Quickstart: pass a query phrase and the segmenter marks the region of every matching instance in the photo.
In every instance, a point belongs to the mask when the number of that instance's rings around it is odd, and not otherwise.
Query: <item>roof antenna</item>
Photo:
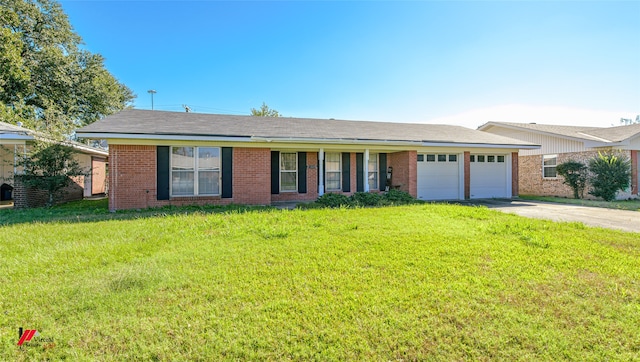
[[[186,113],[188,113],[192,111],[192,109],[187,105],[183,104],[182,106],[185,110]]]

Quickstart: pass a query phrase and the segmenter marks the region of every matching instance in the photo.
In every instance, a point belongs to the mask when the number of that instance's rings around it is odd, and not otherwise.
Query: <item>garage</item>
[[[470,198],[511,198],[511,171],[509,165],[510,161],[507,155],[484,154],[470,154]]]
[[[417,193],[418,199],[425,200],[455,200],[463,198],[463,183],[461,179],[462,171],[462,159],[461,155],[455,154],[446,154],[426,153],[417,155]]]

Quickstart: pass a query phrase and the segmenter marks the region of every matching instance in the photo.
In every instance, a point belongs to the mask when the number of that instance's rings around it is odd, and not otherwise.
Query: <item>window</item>
[[[485,162],[485,155],[477,155],[477,162]]]
[[[325,184],[326,190],[338,191],[341,190],[341,153],[326,153],[325,156],[326,179]]]
[[[457,162],[457,155],[453,154],[448,156],[449,162]]]
[[[544,155],[543,158],[543,177],[546,178],[553,178],[557,177],[556,167],[557,161],[557,155]]]
[[[214,147],[171,147],[171,196],[178,196],[220,195],[220,148]]]
[[[495,157],[496,156],[491,155],[487,156],[487,162],[495,162]]]
[[[504,163],[505,161],[505,156],[497,156],[497,162],[500,163]]]
[[[370,154],[368,165],[368,179],[369,189],[372,190],[378,189],[378,154]]]
[[[438,157],[438,162],[446,162],[447,158],[447,155],[443,155],[439,154]]]
[[[433,154],[427,154],[426,157],[426,161],[429,162],[435,162],[435,155]]]
[[[470,155],[470,162],[475,162],[475,155]]]
[[[286,192],[297,191],[297,153],[290,153],[280,152],[280,191]]]
[[[418,154],[417,157],[417,162],[424,162],[424,155],[422,154]]]

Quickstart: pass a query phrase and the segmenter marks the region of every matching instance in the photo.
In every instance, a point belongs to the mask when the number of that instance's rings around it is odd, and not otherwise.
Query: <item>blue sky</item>
[[[607,126],[619,123],[620,117],[634,117],[640,112],[640,1],[607,2],[526,2],[514,1],[392,2],[220,1],[60,1],[76,32],[84,39],[87,50],[104,55],[108,70],[137,94],[135,108],[151,109],[151,97],[146,90],[155,89],[154,109],[182,111],[182,103],[201,113],[247,114],[264,102],[286,116],[298,117],[457,124],[473,128],[491,120]]]

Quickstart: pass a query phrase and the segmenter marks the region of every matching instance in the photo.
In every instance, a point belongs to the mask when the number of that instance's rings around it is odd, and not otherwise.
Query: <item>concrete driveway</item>
[[[636,232],[640,233],[640,212],[634,211],[609,209],[566,204],[553,203],[536,201],[494,200],[481,200],[477,204],[483,205],[495,210],[532,218],[546,219],[554,221],[575,222],[581,222],[586,225],[591,226],[615,229],[630,232]]]

